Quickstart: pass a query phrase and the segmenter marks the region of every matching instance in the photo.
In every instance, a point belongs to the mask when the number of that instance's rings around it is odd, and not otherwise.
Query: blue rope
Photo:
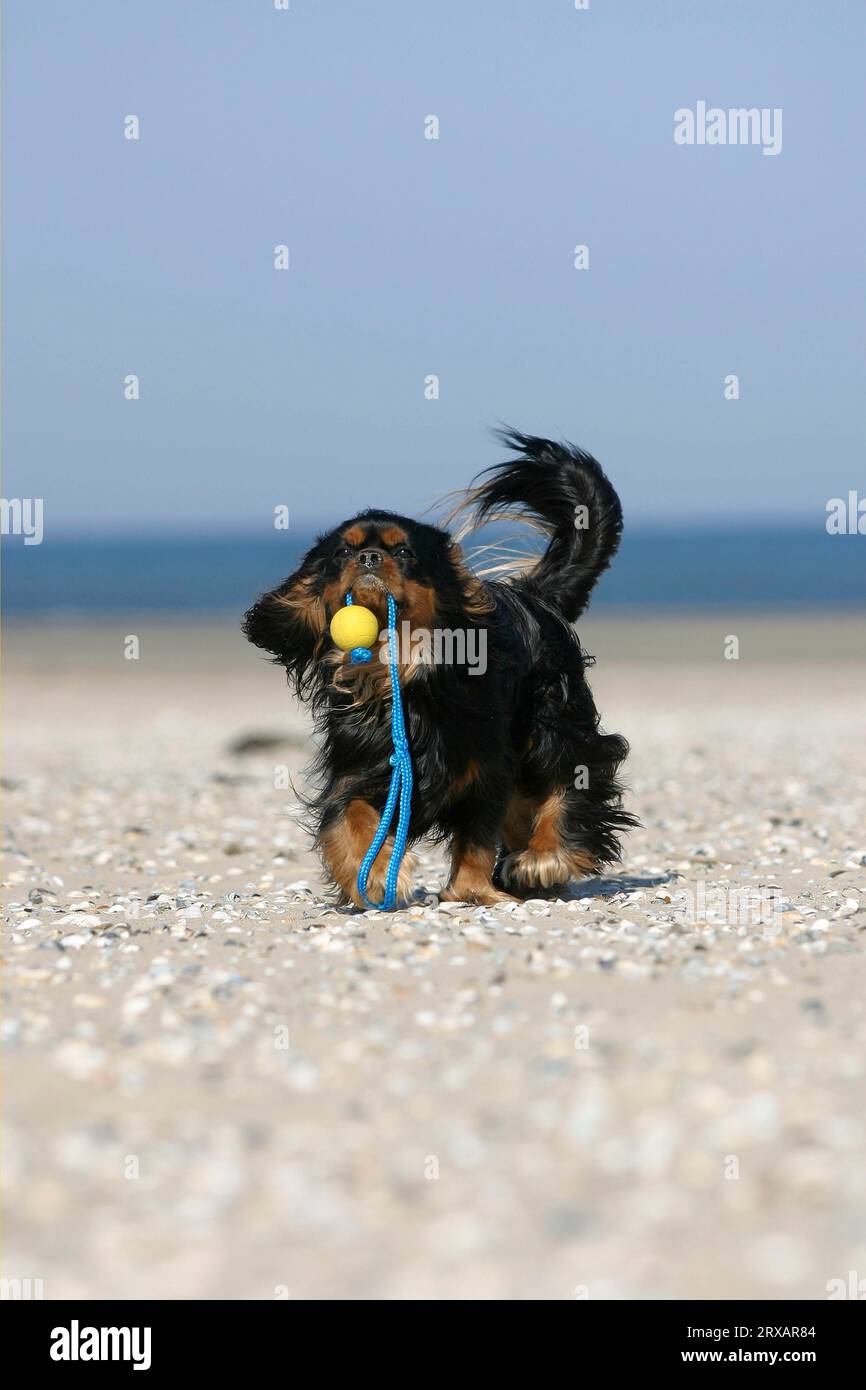
[[[373,654],[370,649],[362,646],[351,648],[350,655],[351,662],[357,664],[357,663],[368,662],[372,660]],[[351,606],[354,601],[350,592],[346,596],[346,606]]]
[[[397,882],[401,863],[407,846],[413,781],[413,770],[406,732],[398,672],[396,620],[397,616],[396,602],[389,592],[388,597],[388,632],[392,702],[391,732],[394,751],[389,759],[393,774],[378,828],[358,871],[357,883],[359,895],[368,908],[392,912],[396,905]],[[388,833],[399,799],[399,809],[393,847],[386,877],[384,896],[381,903],[370,901],[366,891],[370,871]],[[370,649],[360,647],[351,651],[352,662],[372,660]],[[345,602],[352,604],[352,598],[349,593]]]

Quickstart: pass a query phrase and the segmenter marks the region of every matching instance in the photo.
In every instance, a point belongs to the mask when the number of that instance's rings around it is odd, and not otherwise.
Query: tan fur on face
[[[357,878],[359,867],[373,839],[379,823],[379,815],[369,803],[357,799],[350,802],[342,818],[321,835],[318,846],[324,867],[340,892],[342,903],[353,902],[358,908],[367,908],[357,890]],[[384,896],[385,882],[393,845],[393,837],[388,836],[374,862],[367,882],[367,893],[372,901],[381,902]],[[407,852],[401,864],[397,886],[397,906],[406,904],[412,897],[412,877],[415,864],[414,856]]]
[[[344,605],[346,594],[351,591],[354,602],[369,608],[377,615],[382,633],[387,625],[387,590],[392,593],[398,605],[399,675],[401,687],[416,678],[424,668],[426,662],[411,637],[419,630],[432,633],[437,626],[437,594],[434,586],[405,578],[391,555],[386,555],[383,564],[374,576],[363,571],[354,557],[347,563],[339,580],[330,582],[325,588],[321,600],[323,614],[321,632],[336,611]],[[351,694],[355,705],[371,699],[387,698],[390,692],[389,665],[380,661],[378,644],[369,663],[352,663],[350,654],[335,648],[325,653],[324,659],[334,670],[333,685],[337,689]],[[450,559],[462,584],[464,608],[470,617],[478,618],[492,611],[495,606],[487,587],[468,570],[458,544],[450,548]],[[342,538],[353,545],[384,543],[392,546],[409,541],[404,529],[391,523],[378,531],[356,523],[346,529]],[[403,625],[409,623],[409,643],[403,643]]]
[[[369,608],[380,618],[380,627],[384,621],[378,597],[378,592],[372,589],[361,592],[361,585],[356,585],[344,575],[337,580],[329,581],[324,587],[322,597],[329,621],[339,609],[345,605],[346,594],[351,590],[354,602]]]
[[[362,574],[349,584],[345,576],[325,587],[324,599],[328,612],[332,614],[342,607],[346,592],[351,588],[354,601],[368,608],[377,615],[380,626],[380,639],[372,649],[372,661],[363,663],[353,663],[350,654],[335,648],[326,654],[325,660],[334,667],[333,683],[336,689],[353,694],[353,705],[370,699],[383,698],[390,694],[390,675],[388,663],[380,660],[383,639],[381,634],[387,630],[387,599],[383,582],[377,578]],[[398,672],[401,688],[420,673],[424,665],[411,640],[417,629],[432,630],[435,625],[435,592],[432,588],[411,580],[404,582],[401,575],[398,581],[384,579],[399,605],[397,624],[398,638]],[[403,642],[403,622],[409,622],[409,642]],[[385,564],[396,569],[394,562],[388,559]]]
[[[361,603],[375,611],[384,625],[387,613],[386,590],[391,592],[398,604],[403,603],[404,583],[402,572],[390,555],[385,555],[383,564],[372,573],[361,566],[356,558],[349,560],[344,568],[337,585],[340,594],[339,603],[343,602],[345,593],[351,590],[355,602]]]
[[[404,587],[404,610],[397,618],[408,620],[412,629],[421,628],[432,630],[436,624],[436,592],[433,588],[413,580],[406,580]]]
[[[358,524],[349,527],[343,535],[343,540],[348,544],[354,546],[359,546],[363,545],[367,537],[367,529]]]
[[[401,528],[395,525],[388,525],[381,530],[380,534],[382,542],[389,547],[394,547],[401,544],[407,544],[409,539],[405,531]]]

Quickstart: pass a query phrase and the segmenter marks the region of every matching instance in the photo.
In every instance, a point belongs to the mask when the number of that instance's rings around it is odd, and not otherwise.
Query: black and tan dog
[[[349,591],[386,626],[387,591],[396,599],[401,633],[400,678],[415,777],[411,813],[411,840],[429,835],[450,842],[451,873],[442,897],[485,904],[535,892],[590,874],[619,857],[618,833],[638,822],[622,808],[617,771],[628,750],[623,737],[603,733],[585,673],[588,660],[571,628],[619,544],[623,521],[619,499],[597,461],[577,448],[509,431],[501,436],[515,456],[485,472],[464,499],[476,525],[506,517],[530,520],[547,534],[547,548],[530,569],[488,582],[469,571],[459,546],[445,530],[373,508],[321,535],[296,572],[256,602],[243,621],[247,639],[275,656],[300,697],[311,701],[322,738],[310,804],[317,847],[343,902],[360,903],[356,885],[358,866],[376,830],[390,780],[390,689],[388,668],[374,651],[372,661],[355,665],[329,639],[329,622]],[[485,662],[420,659],[418,635],[462,634],[462,650],[485,650]],[[367,893],[380,899],[391,848],[390,837],[373,866]],[[405,857],[397,889],[401,902],[412,897],[412,856]]]

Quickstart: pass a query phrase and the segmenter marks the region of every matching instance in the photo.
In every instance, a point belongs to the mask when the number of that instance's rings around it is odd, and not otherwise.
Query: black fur
[[[487,480],[475,489],[478,525],[522,506],[541,522],[549,537],[548,547],[532,574],[532,590],[554,607],[569,622],[574,623],[587,606],[593,587],[618,550],[623,524],[621,501],[596,459],[578,448],[506,429],[498,432],[499,438],[518,456],[491,467],[480,476]],[[584,510],[588,525],[582,527],[578,509]]]
[[[619,858],[619,833],[638,822],[622,808],[617,771],[628,750],[624,738],[603,732],[585,673],[590,662],[570,625],[587,604],[592,588],[615,552],[623,526],[619,499],[596,460],[578,449],[508,431],[503,437],[517,455],[487,471],[470,495],[480,522],[517,509],[533,514],[548,532],[548,546],[531,572],[488,584],[469,574],[447,531],[390,513],[370,510],[322,535],[294,574],[250,608],[243,623],[248,640],[275,655],[299,695],[312,702],[321,737],[310,804],[316,840],[344,898],[358,901],[350,873],[336,866],[332,835],[343,832],[365,802],[376,824],[390,780],[390,698],[386,680],[368,680],[372,668],[338,664],[327,625],[347,590],[385,616],[375,588],[359,597],[361,550],[381,553],[386,583],[415,632],[430,600],[434,605],[433,627],[487,635],[487,670],[475,675],[466,664],[425,664],[403,681],[404,708],[415,776],[411,824],[412,839],[427,835],[450,841],[453,861],[452,892],[493,902],[498,891],[490,881],[494,859],[499,856],[498,882],[515,893],[548,888],[574,872],[590,872]],[[532,849],[553,809],[559,854]],[[397,527],[407,534],[408,548],[384,541]],[[587,507],[588,526],[575,527],[575,507]],[[366,537],[355,547],[342,540],[346,532]],[[489,864],[486,889],[479,879],[478,863]]]

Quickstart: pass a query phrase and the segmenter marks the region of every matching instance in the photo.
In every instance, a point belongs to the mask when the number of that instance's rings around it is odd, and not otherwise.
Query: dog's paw
[[[374,903],[380,903],[384,899],[387,870],[392,844],[388,841],[372,867],[367,881],[366,892],[368,899]],[[414,895],[413,876],[416,862],[414,856],[408,853],[403,858],[397,878],[395,911],[411,905]],[[361,899],[356,879],[348,890],[347,899],[361,910],[368,910],[368,904]]]
[[[440,902],[464,902],[481,906],[493,906],[499,903],[512,903],[517,900],[510,893],[497,889],[493,884],[463,889],[458,885],[449,884],[438,893]]]
[[[571,879],[579,879],[595,873],[595,867],[588,855],[564,850],[551,850],[539,851],[526,849],[508,855],[501,865],[500,873],[502,882],[513,891],[523,894],[534,888],[549,888],[567,883]]]

